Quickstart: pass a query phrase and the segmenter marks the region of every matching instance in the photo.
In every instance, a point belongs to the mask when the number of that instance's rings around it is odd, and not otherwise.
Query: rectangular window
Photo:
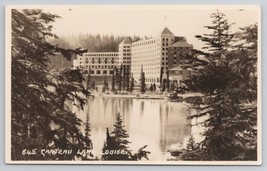
[[[107,74],[107,70],[103,70],[103,74]]]
[[[101,74],[101,70],[97,70],[96,73],[97,74]]]

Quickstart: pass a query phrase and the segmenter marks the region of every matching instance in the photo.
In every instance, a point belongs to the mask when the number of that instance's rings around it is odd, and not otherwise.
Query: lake
[[[121,98],[98,97],[93,98],[89,98],[88,104],[83,111],[78,111],[78,117],[82,119],[85,123],[86,119],[86,115],[88,114],[90,118],[91,130],[91,138],[93,142],[93,148],[95,155],[100,156],[106,136],[106,128],[109,128],[110,132],[113,130],[113,125],[115,122],[117,112],[120,112],[126,129],[129,136],[128,140],[132,143],[129,146],[133,153],[139,151],[137,150],[145,145],[148,145],[146,149],[152,153],[148,155],[149,160],[157,161],[158,160],[166,160],[172,157],[168,151],[168,150],[177,148],[181,142],[183,142],[185,137],[188,137],[191,133],[190,122],[187,118],[191,111],[184,103],[169,102],[164,100],[137,99]],[[81,129],[85,129],[83,125]]]

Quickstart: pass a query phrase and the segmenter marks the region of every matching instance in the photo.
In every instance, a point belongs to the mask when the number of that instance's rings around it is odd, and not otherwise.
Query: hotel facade
[[[171,74],[179,73],[174,69],[182,65],[183,59],[180,52],[185,51],[189,51],[193,48],[192,44],[188,44],[186,38],[184,37],[175,36],[168,28],[164,28],[164,29],[157,37],[153,38],[136,41],[132,42],[130,38],[126,37],[119,45],[119,52],[93,52],[85,53],[81,56],[78,55],[76,60],[74,60],[74,67],[82,69],[84,74],[86,74],[90,71],[92,75],[100,76],[112,74],[113,70],[116,66],[118,69],[121,65],[130,69],[133,74],[135,81],[139,82],[142,66],[145,73],[146,80],[146,84],[154,83],[158,85],[160,84],[161,67],[163,71],[162,79],[166,79],[168,70]],[[173,80],[177,78],[181,79],[185,77],[170,77],[170,80],[181,82],[178,80]]]

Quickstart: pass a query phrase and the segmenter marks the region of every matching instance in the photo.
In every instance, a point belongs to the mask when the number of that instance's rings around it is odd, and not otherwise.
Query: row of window
[[[98,56],[96,57],[101,56],[118,56],[118,54],[116,53],[114,54],[84,54],[84,56]]]
[[[83,67],[87,68],[91,67],[89,68],[113,68],[116,66],[110,65],[112,66],[102,65],[103,66],[99,65],[98,66],[96,65],[97,66],[91,65],[93,66],[86,65]],[[81,68],[84,66],[80,65],[80,69]]]
[[[168,46],[168,43],[164,44],[166,43],[162,43],[162,46],[166,46],[164,45]]]
[[[167,51],[165,54],[163,51],[162,55],[168,55]]]
[[[190,47],[171,47],[170,50],[186,50],[190,49]]]
[[[164,39],[166,38],[162,38],[163,43],[166,39],[166,43],[169,39],[168,38]],[[174,40],[175,39],[171,39],[172,43]]]
[[[130,56],[130,53],[123,53],[123,56]]]
[[[162,61],[162,65],[168,65],[168,62],[166,62],[166,64],[163,62]]]
[[[153,44],[157,41],[154,40],[149,40],[151,41],[137,42],[132,44],[133,47],[146,45]]]
[[[124,60],[128,59],[129,60],[132,58],[128,57],[123,57]]]
[[[110,73],[108,74],[113,74],[113,70],[108,70],[110,71],[106,70],[103,70],[101,73],[101,70],[90,70],[90,75],[91,74],[95,74],[100,75],[105,74],[103,75]],[[84,70],[84,74],[88,74],[89,72],[88,70]]]
[[[114,60],[114,58],[109,59],[111,58],[103,58],[105,59],[101,58],[91,58],[91,60]],[[86,61],[90,60],[88,59],[90,58],[85,58]],[[115,60],[117,59],[119,58],[115,58]]]

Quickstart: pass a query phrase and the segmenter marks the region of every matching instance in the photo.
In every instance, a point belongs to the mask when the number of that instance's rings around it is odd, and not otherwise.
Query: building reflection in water
[[[183,141],[183,138],[191,134],[190,127],[187,125],[190,123],[186,118],[190,110],[182,103],[176,103],[159,100],[132,99],[122,98],[105,98],[97,97],[93,99],[90,99],[87,106],[84,111],[78,112],[78,115],[85,123],[86,119],[86,114],[89,114],[91,127],[91,137],[94,149],[96,155],[100,155],[106,136],[106,127],[113,131],[113,127],[116,118],[116,114],[120,112],[124,122],[125,127],[129,135],[129,141],[132,143],[128,145],[133,152],[137,152],[139,148],[145,145],[148,145],[147,150],[151,152],[149,156],[149,160],[162,160],[167,159],[165,155],[168,149],[172,145]],[[84,131],[84,125],[80,128]]]

